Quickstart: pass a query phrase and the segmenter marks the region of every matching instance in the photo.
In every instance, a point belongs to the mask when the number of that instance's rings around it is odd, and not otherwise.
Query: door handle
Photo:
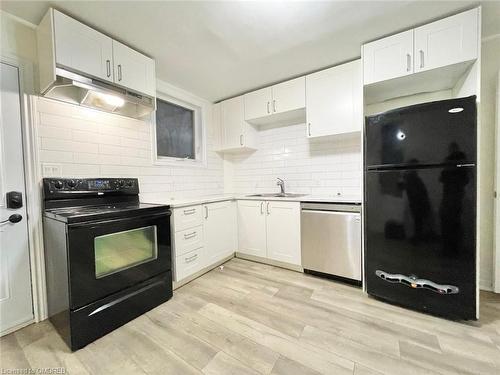
[[[195,213],[196,211],[196,209],[187,209],[189,210],[185,210],[183,211],[184,215],[190,215]]]
[[[273,112],[276,112],[276,100],[273,100]]]
[[[270,215],[269,206],[269,202],[267,202],[266,209],[267,215]]]
[[[311,123],[308,123],[308,136],[311,136]]]
[[[240,137],[240,145],[243,146],[244,145],[243,140],[243,134],[241,134]]]
[[[411,70],[411,55],[408,53],[406,54],[407,58],[407,72],[410,72]]]
[[[110,77],[111,75],[111,71],[110,60],[106,60],[106,65],[107,77]]]
[[[420,58],[420,68],[424,68],[425,64],[424,63],[424,52],[423,50],[419,50]]]
[[[122,69],[121,64],[118,64],[118,81],[121,81],[122,79]]]
[[[11,214],[8,219],[1,221],[0,220],[0,224],[6,223],[8,222],[13,223],[17,223],[21,221],[22,220],[22,216],[18,214]]]
[[[269,115],[270,111],[270,103],[268,100],[267,105],[267,112]]]
[[[205,206],[205,219],[208,219],[209,213],[208,206]]]
[[[188,234],[184,234],[184,238],[186,239],[190,239],[191,238],[196,237],[197,232],[195,231],[193,232],[192,232]]]
[[[263,211],[263,206],[264,202],[261,202],[260,205],[260,210],[261,216],[264,212]]]

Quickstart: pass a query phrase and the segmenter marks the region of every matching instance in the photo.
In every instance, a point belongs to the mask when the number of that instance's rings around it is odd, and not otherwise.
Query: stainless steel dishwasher
[[[305,272],[334,276],[359,284],[361,283],[361,205],[357,204],[306,203],[301,204],[301,231],[302,265]]]

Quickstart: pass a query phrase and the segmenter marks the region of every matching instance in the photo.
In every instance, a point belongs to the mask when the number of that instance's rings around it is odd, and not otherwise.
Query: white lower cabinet
[[[239,252],[260,257],[267,257],[266,231],[266,218],[264,208],[266,202],[254,200],[238,200],[238,248]]]
[[[213,203],[203,205],[204,211],[204,218],[203,225],[205,237],[204,236],[205,260],[206,265],[211,265],[228,256],[234,253],[237,248],[237,233],[236,202],[232,201],[225,201]]]
[[[300,203],[296,202],[288,202],[270,201],[266,203],[267,253],[267,257],[274,260],[297,265],[301,265],[301,250],[300,227]]]
[[[301,265],[300,224],[300,202],[269,201],[238,200],[238,217],[239,253],[250,255],[295,265]]]
[[[230,200],[219,202],[174,208],[171,220],[172,244],[173,274],[174,281],[178,282],[183,280],[203,269],[211,266],[234,253],[237,248],[237,233],[236,202]]]

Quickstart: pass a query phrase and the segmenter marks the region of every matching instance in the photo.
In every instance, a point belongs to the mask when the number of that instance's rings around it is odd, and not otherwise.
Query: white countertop
[[[172,198],[157,196],[159,197],[141,197],[141,202],[146,203],[170,205],[172,208],[217,202],[229,200],[255,200],[278,201],[310,202],[344,203],[361,203],[361,199],[356,196],[320,196],[308,195],[297,197],[269,197],[241,195],[234,195],[207,196],[186,198]]]

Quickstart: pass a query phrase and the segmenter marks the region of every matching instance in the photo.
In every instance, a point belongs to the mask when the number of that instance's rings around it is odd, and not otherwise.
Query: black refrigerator
[[[367,117],[365,123],[364,183],[365,187],[365,278],[368,293],[380,299],[409,308],[452,319],[461,320],[476,319],[476,167],[477,121],[476,96],[439,101],[410,106]]]

